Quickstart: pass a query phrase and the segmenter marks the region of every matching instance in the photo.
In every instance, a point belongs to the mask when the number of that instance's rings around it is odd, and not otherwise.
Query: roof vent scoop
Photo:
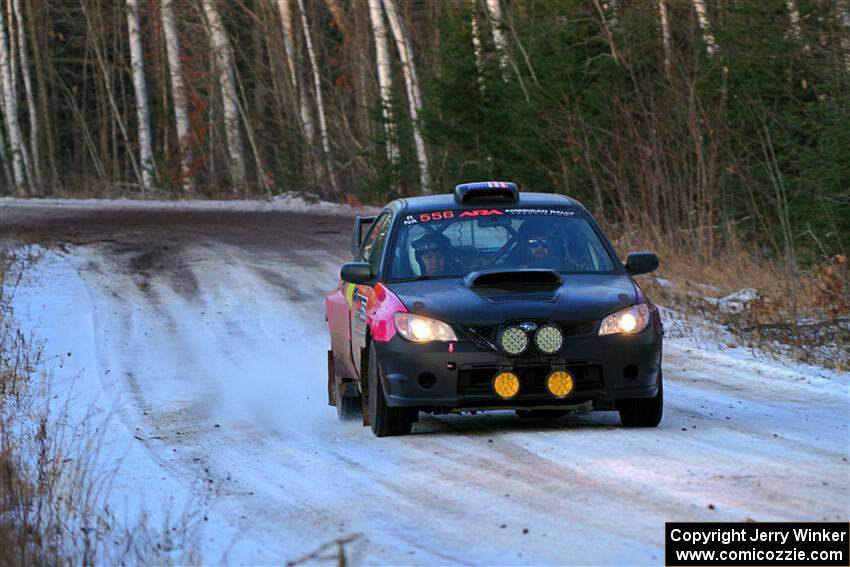
[[[519,198],[519,189],[517,184],[511,182],[497,181],[486,181],[460,184],[455,187],[454,192],[454,197],[457,203],[462,204],[466,204],[480,202],[489,202],[516,203]]]

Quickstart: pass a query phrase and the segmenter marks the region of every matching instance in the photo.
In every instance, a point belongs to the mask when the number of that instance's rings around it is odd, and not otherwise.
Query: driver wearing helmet
[[[440,233],[430,232],[413,242],[413,246],[415,253],[415,257],[419,265],[422,275],[432,276],[433,275],[443,275],[447,273],[451,251],[451,244],[448,238]]]

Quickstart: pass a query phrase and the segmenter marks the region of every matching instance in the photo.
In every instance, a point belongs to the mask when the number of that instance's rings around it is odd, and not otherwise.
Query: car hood
[[[393,283],[387,285],[399,298],[409,311],[452,323],[494,324],[516,319],[543,319],[557,321],[598,320],[611,313],[636,303],[637,295],[635,286],[627,275],[565,274],[560,284],[547,285],[509,284],[496,286],[468,287],[461,278],[440,279]]]

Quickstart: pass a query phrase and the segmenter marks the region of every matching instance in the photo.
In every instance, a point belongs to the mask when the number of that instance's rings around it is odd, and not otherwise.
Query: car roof
[[[564,195],[550,193],[524,192],[520,191],[519,198],[516,202],[500,201],[476,202],[461,204],[456,201],[452,193],[428,196],[421,196],[398,199],[386,205],[397,214],[424,212],[447,209],[479,209],[489,207],[530,207],[553,206],[574,206],[583,207],[578,201]]]

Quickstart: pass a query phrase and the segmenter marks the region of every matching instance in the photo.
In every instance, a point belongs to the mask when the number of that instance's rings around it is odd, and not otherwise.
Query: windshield
[[[585,215],[576,209],[551,207],[538,209],[512,208],[442,210],[405,215],[401,218],[391,253],[389,280],[393,281],[428,278],[461,277],[471,272],[485,270],[549,269],[562,273],[616,273],[616,264]]]

